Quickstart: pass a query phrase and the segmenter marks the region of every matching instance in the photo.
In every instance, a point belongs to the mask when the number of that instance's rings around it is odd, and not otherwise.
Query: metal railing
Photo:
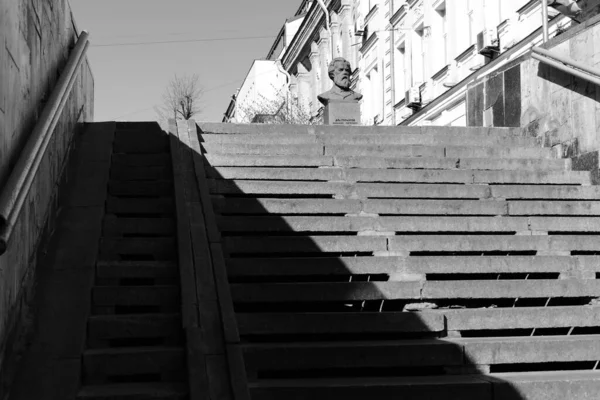
[[[546,43],[549,39],[548,17],[548,0],[541,0],[542,14],[542,23],[543,39],[543,43]]]
[[[532,47],[532,58],[533,58],[543,63],[582,79],[586,80],[597,85],[600,85],[600,70],[596,69],[565,56],[555,54],[539,47]]]
[[[16,223],[22,209],[47,148],[76,79],[79,68],[84,59],[89,43],[89,35],[87,31],[82,31],[74,48],[71,53],[63,71],[18,159],[0,195],[0,255],[5,253]]]

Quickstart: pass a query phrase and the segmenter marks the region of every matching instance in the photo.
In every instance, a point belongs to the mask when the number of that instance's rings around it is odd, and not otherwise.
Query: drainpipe
[[[547,42],[549,38],[548,29],[548,0],[541,0],[542,8],[542,19],[543,39],[543,43]]]
[[[331,34],[330,25],[330,16],[327,8],[324,2],[324,0],[317,0],[317,1],[319,5],[322,9],[325,14],[326,22],[326,27],[325,27],[329,35],[331,48],[331,52],[332,56],[334,54],[333,43],[333,38]]]
[[[280,71],[281,72],[286,76],[286,81],[287,86],[286,95],[286,103],[288,115],[288,118],[290,114],[290,110],[291,88],[291,82],[292,84],[291,76],[287,70],[284,67],[281,61],[282,60],[276,60],[275,64]]]

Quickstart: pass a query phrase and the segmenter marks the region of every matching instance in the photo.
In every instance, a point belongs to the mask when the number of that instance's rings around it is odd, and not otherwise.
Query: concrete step
[[[517,391],[522,399],[533,400],[560,400],[564,399],[593,400],[597,398],[597,395],[600,390],[600,373],[596,370],[590,371],[558,371],[492,374],[487,378],[494,384],[494,400],[510,400],[515,399],[514,394]]]
[[[253,399],[272,400],[283,398],[297,400],[342,398],[350,400],[358,400],[372,397],[381,399],[398,398],[409,400],[434,399],[445,400],[475,399],[482,400],[515,400],[519,399],[536,400],[561,400],[566,399],[595,400],[600,389],[600,373],[596,371],[550,371],[546,372],[532,372],[479,375],[417,377],[313,379],[265,380],[250,383],[249,387]]]
[[[214,198],[212,203],[216,213],[227,214],[312,214],[336,214],[359,213],[362,208],[361,202],[357,200],[310,199],[252,199],[234,198],[226,199]]]
[[[139,279],[174,278],[178,276],[179,272],[177,263],[169,261],[164,262],[142,261],[99,261],[96,265],[96,278],[101,279],[111,279],[115,280],[128,279]]]
[[[92,291],[92,305],[97,314],[111,314],[118,313],[119,307],[145,307],[149,309],[149,313],[164,312],[172,312],[179,309],[180,303],[180,289],[176,286],[95,286]]]
[[[230,284],[234,303],[295,303],[340,302],[375,300],[425,300],[448,299],[505,299],[528,298],[587,298],[600,296],[600,283],[596,280],[469,280],[465,281],[430,281],[354,282],[284,283]]]
[[[110,172],[110,178],[113,180],[147,181],[162,180],[167,180],[172,179],[173,173],[171,168],[169,165],[151,166],[134,166],[122,164],[112,164]]]
[[[316,257],[304,258],[300,257],[288,258],[226,258],[227,269],[230,279],[239,280],[249,276],[256,281],[259,277],[277,278],[310,276],[317,278],[321,276],[339,276],[379,274],[393,275],[398,274],[414,275],[419,274],[522,274],[555,273],[565,277],[573,276],[594,277],[600,270],[600,256],[592,256],[464,256],[376,257]]]
[[[546,328],[600,327],[600,306],[564,306],[562,307],[537,307],[470,309],[444,310],[434,310],[422,312],[420,316],[426,320],[431,315],[438,316],[443,315],[446,320],[447,328],[450,331],[491,330]]]
[[[574,336],[548,336],[526,337],[486,338],[476,338],[446,339],[450,342],[455,343],[463,348],[465,357],[471,364],[484,365],[526,363],[571,362],[586,361],[595,361],[600,360],[600,336],[594,335],[576,335]]]
[[[232,167],[207,167],[207,177],[214,179],[239,179],[262,180],[295,180],[318,181],[340,181],[344,179],[343,170],[338,168],[254,168]]]
[[[158,215],[171,214],[174,212],[174,200],[170,197],[148,198],[143,197],[135,198],[108,196],[106,204],[106,212],[113,214],[154,214]]]
[[[82,387],[77,396],[77,400],[186,400],[188,397],[188,390],[187,385],[180,383],[123,383],[119,384],[91,385]]]
[[[447,135],[451,134],[462,135],[466,134],[473,135],[486,136],[486,135],[507,137],[518,136],[524,136],[520,128],[474,127],[425,126],[420,127],[390,126],[346,126],[324,125],[302,125],[280,124],[228,124],[205,122],[198,122],[197,125],[202,136],[209,134],[244,134],[281,135],[303,135],[307,134],[314,135],[346,135],[359,134],[363,135],[382,134],[432,134]]]
[[[506,252],[529,251],[537,251],[539,255],[555,254],[559,256],[561,252],[580,251],[600,251],[600,241],[596,235],[576,235],[526,236],[504,235],[403,235],[386,237],[358,236],[315,236],[293,237],[280,236],[256,237],[227,237],[223,239],[225,248],[230,252],[237,253],[271,254],[277,253],[362,252],[378,252],[382,251],[403,252],[487,252],[499,251]]]
[[[279,194],[284,195],[340,195],[350,193],[353,184],[342,182],[303,182],[300,186],[297,182],[275,181],[247,180],[234,180],[208,179],[208,186],[211,193],[216,194],[270,194],[275,195]]]
[[[363,145],[449,145],[477,143],[478,146],[487,146],[502,145],[508,147],[541,147],[538,138],[516,136],[475,134],[464,131],[446,134],[434,133],[371,133],[367,134],[361,133],[323,133],[315,135],[283,134],[202,134],[202,140],[206,143],[239,144],[279,144],[283,145],[294,144],[325,143],[325,145],[340,144]]]
[[[334,335],[343,334],[398,333],[414,333],[428,334],[445,331],[444,313],[375,312],[323,312],[321,313],[237,313],[236,318],[241,335],[255,336],[262,335],[303,335],[326,334]]]
[[[103,234],[106,236],[116,237],[131,236],[173,236],[175,233],[175,221],[170,218],[127,218],[117,217],[108,213],[104,218],[103,225]]]
[[[531,171],[560,171],[569,170],[571,166],[571,159],[524,159],[478,158],[450,158],[416,157],[395,158],[381,157],[355,156],[335,156],[333,165],[337,166],[351,168],[382,168],[411,169],[444,169],[453,170],[457,169],[474,170],[508,170]]]
[[[405,184],[383,183],[357,183],[352,194],[359,198],[417,198],[474,199],[529,200],[595,200],[600,198],[600,186],[564,186],[542,185],[491,185],[479,184],[467,185],[445,184]]]
[[[517,171],[480,171],[458,170],[422,170],[400,169],[353,169],[331,168],[275,168],[213,167],[208,167],[208,177],[215,179],[285,180],[326,181],[333,181],[346,180],[352,182],[380,182],[403,183],[460,183],[464,184],[491,183],[505,183],[538,185],[545,184],[590,185],[590,172],[563,171],[543,172]]]
[[[334,156],[359,156],[398,157],[404,157],[465,158],[501,158],[550,159],[555,158],[551,149],[538,147],[504,147],[499,145],[495,147],[459,146],[454,145],[438,146],[433,145],[429,146],[425,145],[390,145],[386,144],[374,145],[344,145],[332,144],[325,147],[324,154]]]
[[[251,344],[241,345],[248,376],[251,380],[257,376],[270,372],[325,370],[353,368],[402,368],[444,366],[460,366],[464,364],[462,344],[439,340],[406,340],[404,341],[324,342],[306,343],[285,343]]]
[[[496,200],[423,200],[425,199],[413,200],[381,199],[370,199],[362,202],[362,211],[369,214],[394,215],[455,215],[459,216],[474,215],[488,215],[495,216],[508,214],[508,202]],[[417,197],[419,193],[408,190],[406,197],[412,196]],[[443,193],[437,192],[443,197]]]
[[[109,181],[108,188],[108,194],[114,196],[125,196],[148,197],[162,197],[172,195],[173,191],[173,184],[172,180],[165,180],[161,181],[157,180],[158,181]]]
[[[202,143],[202,148],[205,153],[212,154],[227,154],[250,155],[293,155],[316,156],[321,156],[324,154],[323,145],[319,144],[246,144],[242,143],[238,144],[220,143]]]
[[[134,348],[122,348],[86,350],[83,355],[83,384],[88,385],[110,383],[117,378],[135,380],[135,376],[156,376],[155,381],[161,381],[165,382],[181,380],[185,380],[185,350],[180,347],[138,347]]]
[[[373,232],[498,232],[530,232],[529,218],[509,217],[505,218],[489,217],[384,217],[329,217],[319,216],[313,217],[279,216],[249,217],[234,216],[230,217],[217,217],[217,223],[221,232]],[[589,227],[588,231],[596,229],[600,230],[600,218],[596,224],[582,222],[581,228]],[[549,221],[545,218],[535,223],[536,228],[544,228]],[[570,225],[568,219],[562,223],[567,231]]]
[[[590,185],[590,172],[558,171],[481,171],[459,170],[420,170],[398,169],[344,169],[344,178],[352,182],[387,182],[400,183],[404,182],[411,183],[461,183],[465,184],[492,183],[531,184],[536,185],[547,184]]]
[[[585,216],[595,216],[600,215],[600,201],[595,200],[589,201],[551,201],[553,200],[537,201],[510,201],[508,207],[508,215],[565,215],[574,216],[578,215]]]
[[[258,167],[309,167],[332,166],[334,165],[333,157],[327,156],[298,156],[292,155],[282,156],[260,155],[262,156],[250,155],[237,155],[215,154],[210,153],[205,155],[205,162],[214,167],[222,166],[231,167],[239,166]]]
[[[170,153],[160,153],[158,154],[113,154],[111,158],[111,164],[114,166],[145,167],[164,166],[169,166],[171,163]]]
[[[118,347],[119,343],[125,341],[126,344],[136,343],[153,340],[153,345],[177,345],[183,341],[183,333],[181,327],[181,318],[179,314],[132,314],[130,315],[111,315],[91,316],[88,320],[88,325],[87,338],[88,348],[101,348]]]
[[[103,238],[100,243],[99,260],[104,261],[127,261],[133,259],[139,261],[151,261],[172,260],[176,254],[176,242],[174,238]]]

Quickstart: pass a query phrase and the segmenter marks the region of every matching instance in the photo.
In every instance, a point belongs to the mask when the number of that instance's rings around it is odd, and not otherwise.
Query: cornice
[[[368,39],[359,50],[360,53],[363,54],[373,47],[373,46],[378,40],[377,32],[373,32]]]
[[[392,24],[392,26],[396,25],[407,13],[406,6],[406,4],[404,4],[395,12],[389,20],[390,24]]]
[[[315,1],[303,21],[296,34],[287,48],[282,58],[282,63],[285,69],[289,72],[292,67],[298,62],[298,58],[302,55],[303,51],[311,41],[315,41],[319,39],[319,31],[318,27],[321,25],[325,26],[325,16],[322,10],[316,1]],[[340,8],[341,0],[330,0],[327,6],[329,11],[336,11]]]

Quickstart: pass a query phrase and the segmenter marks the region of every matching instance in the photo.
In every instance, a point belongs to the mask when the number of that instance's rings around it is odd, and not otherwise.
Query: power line
[[[274,39],[274,36],[253,36],[219,38],[192,39],[188,40],[157,41],[145,42],[122,43],[102,44],[96,45],[92,44],[91,47],[110,47],[133,46],[146,45],[163,44],[182,43],[205,42],[221,41],[234,40],[243,40],[266,39]]]

